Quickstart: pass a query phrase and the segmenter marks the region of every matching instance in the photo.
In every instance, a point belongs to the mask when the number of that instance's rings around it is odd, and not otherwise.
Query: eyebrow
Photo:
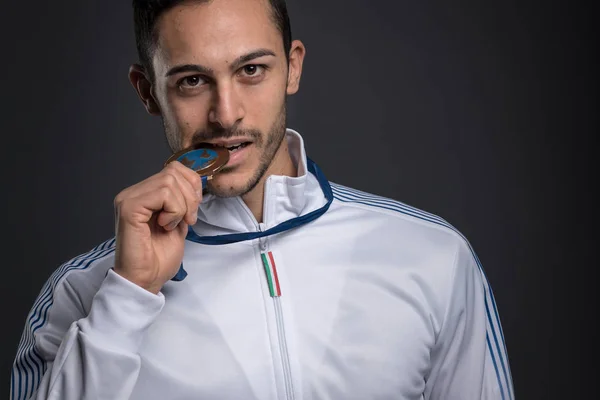
[[[194,72],[203,74],[208,75],[213,75],[213,69],[201,65],[195,64],[185,64],[181,65],[175,66],[168,70],[165,76],[168,77],[177,74],[187,72]],[[237,69],[243,64],[254,59],[266,56],[276,56],[274,52],[270,50],[266,49],[260,49],[251,52],[247,54],[243,55],[238,58],[231,64],[230,68],[233,70]]]
[[[254,59],[266,56],[276,56],[274,52],[270,50],[266,49],[258,49],[260,50],[253,51],[245,55],[241,56],[231,64],[231,69],[235,70],[239,68],[243,64]]]
[[[168,77],[181,73],[190,72],[195,72],[207,75],[212,75],[213,72],[212,69],[200,65],[190,64],[186,64],[184,65],[179,65],[171,68],[167,72],[165,76]]]

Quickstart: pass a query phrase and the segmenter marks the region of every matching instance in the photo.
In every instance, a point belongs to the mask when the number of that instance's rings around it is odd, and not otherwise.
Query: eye
[[[245,66],[244,66],[241,71],[243,75],[247,76],[252,77],[260,75],[264,72],[265,68],[265,66],[261,65],[250,64]]]
[[[253,75],[257,72],[258,68],[256,65],[248,65],[244,67],[244,72],[248,75]]]
[[[184,78],[179,81],[178,85],[183,88],[194,88],[200,86],[205,82],[203,78],[201,76],[197,75],[192,75],[194,76],[188,76]]]

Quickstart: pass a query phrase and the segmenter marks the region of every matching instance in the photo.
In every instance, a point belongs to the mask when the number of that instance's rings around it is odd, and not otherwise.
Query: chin
[[[208,184],[208,192],[218,197],[229,197],[242,196],[254,188],[258,180],[254,171],[248,172],[227,171],[222,173],[218,173]]]

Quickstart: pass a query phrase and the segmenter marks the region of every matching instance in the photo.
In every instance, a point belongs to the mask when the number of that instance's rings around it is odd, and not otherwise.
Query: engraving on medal
[[[199,143],[176,152],[169,157],[164,164],[165,168],[171,161],[178,161],[188,168],[191,169],[200,175],[211,177],[223,167],[226,165],[229,160],[229,151],[223,147],[214,147],[203,143]]]
[[[210,149],[203,148],[201,149],[193,150],[188,152],[181,156],[178,160],[184,165],[196,171],[206,167],[207,165],[218,157],[218,154],[214,150]]]
[[[194,164],[194,161],[186,157],[185,157],[179,161],[185,166],[189,168],[192,168]]]

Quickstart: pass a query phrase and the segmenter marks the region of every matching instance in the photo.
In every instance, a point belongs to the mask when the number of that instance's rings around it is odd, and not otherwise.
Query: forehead
[[[157,22],[158,41],[154,59],[164,66],[185,63],[195,63],[206,64],[222,62],[227,63],[242,55],[260,48],[266,48],[278,54],[283,51],[282,38],[271,16],[271,8],[268,0],[213,0],[208,2],[190,1],[169,10],[162,15]]]

